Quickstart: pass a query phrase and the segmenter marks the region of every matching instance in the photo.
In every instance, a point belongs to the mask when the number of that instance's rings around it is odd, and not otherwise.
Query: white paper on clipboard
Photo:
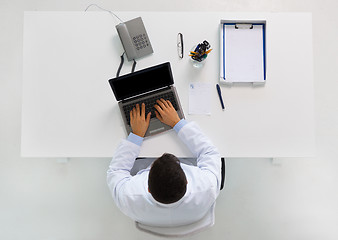
[[[245,28],[247,29],[236,28],[234,24],[222,24],[221,29],[221,74],[221,80],[231,83],[236,82],[265,82],[264,50],[264,29],[263,25],[252,25],[252,29]]]

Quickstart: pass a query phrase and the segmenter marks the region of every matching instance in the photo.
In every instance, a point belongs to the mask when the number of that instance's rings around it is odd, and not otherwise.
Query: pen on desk
[[[221,102],[222,110],[225,110],[225,108],[222,97],[221,90],[219,84],[216,84],[216,87],[220,101]]]

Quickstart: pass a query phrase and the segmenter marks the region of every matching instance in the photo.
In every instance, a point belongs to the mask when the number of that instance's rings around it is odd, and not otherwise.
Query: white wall
[[[111,10],[183,11],[232,11],[313,12],[313,28],[317,156],[309,159],[292,159],[284,160],[281,165],[273,165],[269,159],[227,159],[227,183],[217,202],[216,225],[211,229],[190,239],[217,239],[240,240],[244,239],[265,240],[303,239],[310,240],[324,239],[329,240],[338,239],[338,114],[338,13],[338,0],[230,0],[192,1],[172,0],[164,2],[155,0],[147,1],[114,1],[103,0],[94,2]],[[62,240],[75,239],[158,239],[137,231],[132,221],[119,212],[111,198],[105,182],[105,173],[110,159],[71,159],[69,163],[63,164],[54,159],[24,159],[20,157],[21,86],[22,82],[22,55],[23,11],[30,10],[71,10],[76,11],[83,10],[93,1],[41,0],[0,0],[0,239],[25,239],[29,240],[52,239]]]

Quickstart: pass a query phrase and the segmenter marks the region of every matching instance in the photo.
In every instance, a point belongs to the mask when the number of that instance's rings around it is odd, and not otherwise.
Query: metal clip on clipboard
[[[236,23],[235,25],[235,29],[253,29],[253,24],[243,23]]]
[[[266,27],[266,20],[249,21],[243,20],[220,20],[220,27],[220,83],[230,84],[242,82],[243,83],[264,84],[266,81],[266,49],[265,45]]]

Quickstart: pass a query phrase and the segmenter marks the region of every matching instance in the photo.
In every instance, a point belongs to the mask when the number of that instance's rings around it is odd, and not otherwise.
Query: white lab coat
[[[127,140],[122,140],[110,164],[107,174],[107,182],[115,203],[122,212],[134,220],[143,224],[153,226],[179,226],[192,223],[201,219],[208,211],[215,201],[220,191],[221,175],[221,157],[215,146],[211,142],[200,130],[196,123],[190,122],[182,127],[178,132],[178,136],[188,147],[197,159],[197,167],[183,164],[181,166],[185,173],[188,182],[186,194],[177,202],[170,204],[163,204],[156,201],[148,191],[148,180],[149,168],[141,171],[134,176],[130,176],[130,171],[140,151],[140,146]]]

